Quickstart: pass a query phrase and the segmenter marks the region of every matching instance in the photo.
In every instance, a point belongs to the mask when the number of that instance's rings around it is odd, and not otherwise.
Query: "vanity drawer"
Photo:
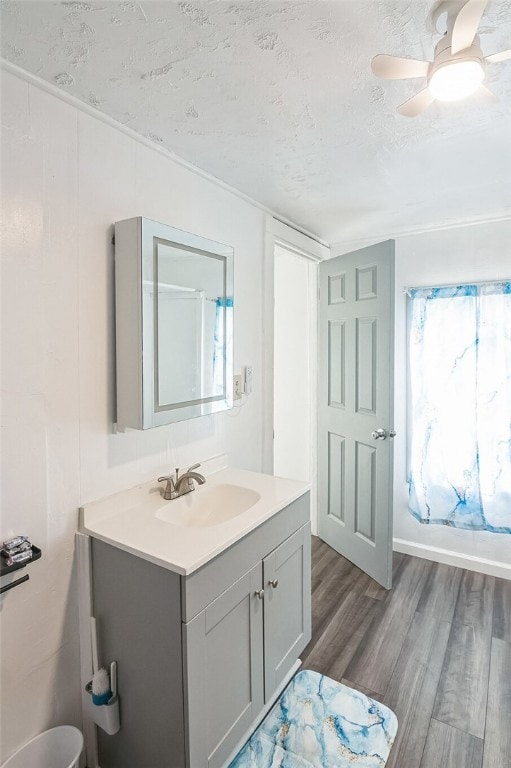
[[[190,575],[181,579],[182,621],[188,622],[244,574],[286,539],[294,533],[308,521],[310,516],[310,493],[306,493],[281,510],[207,564]]]

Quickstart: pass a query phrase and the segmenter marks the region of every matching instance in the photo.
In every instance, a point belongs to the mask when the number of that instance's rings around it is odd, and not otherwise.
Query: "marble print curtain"
[[[466,529],[511,533],[511,281],[478,285],[410,290],[409,317],[409,351],[411,443],[409,473],[409,510],[420,522],[441,524]]]

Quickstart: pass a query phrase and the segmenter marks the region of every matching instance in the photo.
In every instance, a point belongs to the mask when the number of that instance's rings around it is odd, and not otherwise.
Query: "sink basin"
[[[152,480],[87,504],[80,508],[79,531],[183,576],[189,576],[308,491],[308,484],[283,478],[229,467],[207,474],[207,482],[179,498],[167,501],[162,498],[162,487]]]
[[[155,512],[157,518],[173,525],[188,527],[212,527],[228,521],[248,510],[261,498],[259,493],[251,489],[231,484],[216,484],[209,486],[204,486],[177,499],[167,502]]]

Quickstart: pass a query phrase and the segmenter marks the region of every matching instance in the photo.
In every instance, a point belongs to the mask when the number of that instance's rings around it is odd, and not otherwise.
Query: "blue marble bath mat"
[[[380,768],[385,765],[397,731],[397,719],[393,712],[383,705],[359,692],[312,671],[304,670],[295,676],[263,721],[228,768]]]

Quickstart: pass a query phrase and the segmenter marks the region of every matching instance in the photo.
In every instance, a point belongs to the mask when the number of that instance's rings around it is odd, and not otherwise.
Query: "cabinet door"
[[[263,620],[263,601],[255,594],[261,587],[263,564],[259,563],[224,592],[190,622],[183,625],[183,646],[185,650],[185,690],[187,713],[188,764],[190,768],[216,768],[222,765],[263,706],[263,660],[262,656]]]
[[[310,523],[307,523],[263,560],[264,603],[264,648],[265,670],[265,701],[269,700],[272,694],[296,661],[311,638],[311,544]]]

